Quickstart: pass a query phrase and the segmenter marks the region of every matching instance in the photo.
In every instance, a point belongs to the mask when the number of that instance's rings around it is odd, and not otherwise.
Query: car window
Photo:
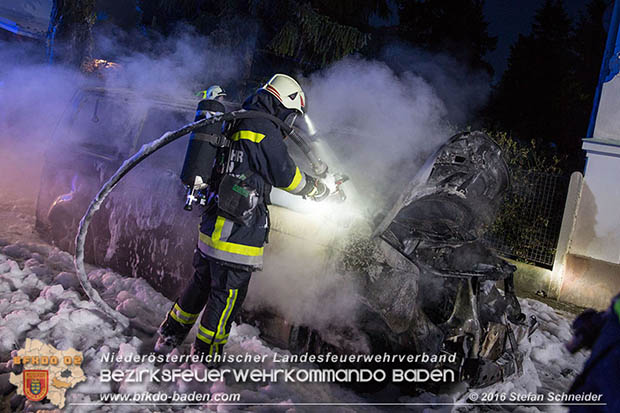
[[[148,110],[138,138],[138,142],[135,149],[139,150],[142,145],[158,138],[167,131],[173,131],[193,121],[195,113],[192,111],[183,111],[176,109],[165,107],[153,107]],[[184,159],[189,137],[181,138],[156,152],[152,156],[159,167],[168,169],[180,172]]]
[[[128,99],[116,96],[110,96],[97,93],[83,93],[75,102],[69,115],[69,120],[60,139],[66,140],[70,143],[77,144],[83,149],[96,154],[116,157],[127,153],[131,148],[133,141],[132,137],[135,133],[137,120],[140,116],[140,112],[132,109]]]

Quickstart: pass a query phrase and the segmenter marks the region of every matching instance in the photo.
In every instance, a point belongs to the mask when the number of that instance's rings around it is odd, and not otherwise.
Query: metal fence
[[[553,265],[558,238],[560,233],[563,214],[570,178],[565,176],[534,172],[517,171],[513,176],[513,182],[512,193],[508,194],[503,207],[494,226],[487,233],[485,238],[488,244],[501,255],[510,258],[551,269]]]

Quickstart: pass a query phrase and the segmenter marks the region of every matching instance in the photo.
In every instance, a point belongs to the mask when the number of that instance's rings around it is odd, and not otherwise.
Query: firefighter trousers
[[[173,319],[187,327],[191,327],[198,318],[200,312],[204,309],[200,322],[195,342],[195,348],[200,352],[211,355],[220,353],[228,338],[232,322],[242,305],[247,293],[251,272],[232,268],[205,257],[197,249],[195,253],[193,263],[195,271],[193,276],[185,287],[177,303],[173,308],[170,314]]]

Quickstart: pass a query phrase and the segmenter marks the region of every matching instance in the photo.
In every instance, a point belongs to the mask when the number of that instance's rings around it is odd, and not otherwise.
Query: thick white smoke
[[[389,200],[412,178],[427,156],[453,133],[452,122],[466,123],[468,117],[485,99],[484,79],[455,70],[452,59],[403,51],[409,60],[410,70],[395,71],[386,63],[350,57],[300,80],[307,92],[309,112],[322,137],[335,151],[342,162],[332,168],[350,175],[353,183],[368,199],[368,208],[374,211],[389,204]],[[84,76],[77,72],[32,59],[43,45],[0,44],[0,58],[5,64],[0,70],[0,152],[3,160],[0,176],[3,194],[10,188],[22,193],[28,187],[33,203],[36,196],[45,147],[66,140],[79,141],[81,136],[55,136],[56,142],[50,141],[59,122],[71,107],[71,100],[77,88],[99,86],[114,89],[129,89],[141,95],[169,96],[170,100],[192,98],[197,91],[213,83],[233,86],[247,69],[245,58],[248,45],[242,45],[239,50],[224,50],[207,38],[186,31],[168,38],[163,38],[138,51],[127,45],[130,34],[97,37],[95,55],[121,64],[121,70],[109,71],[103,80]],[[268,251],[270,262],[278,264],[254,275],[247,303],[254,308],[270,307],[292,321],[325,326],[334,321],[341,323],[355,318],[358,284],[335,273],[333,266],[322,266],[325,255],[314,254],[310,239],[289,253],[277,251],[275,240]],[[158,210],[159,218],[148,222],[167,221],[175,211],[167,215]],[[158,174],[157,164],[136,173]],[[153,192],[152,197],[170,198],[170,194]],[[174,130],[182,124],[164,125],[165,130]],[[324,267],[320,274],[310,268]],[[138,114],[144,107],[131,107]],[[176,214],[186,214],[179,205]],[[120,227],[110,231],[117,236]],[[194,237],[192,224],[187,230]],[[105,120],[101,127],[111,127]]]
[[[318,136],[326,141],[340,159],[340,163],[329,167],[349,175],[361,196],[362,204],[349,206],[364,214],[375,213],[382,208],[391,208],[390,202],[404,190],[429,155],[459,129],[454,122],[465,124],[485,100],[489,90],[486,76],[455,69],[457,61],[445,56],[437,56],[400,48],[400,56],[407,59],[409,70],[396,73],[387,63],[354,57],[348,57],[301,81],[307,93],[309,115],[319,131]],[[354,324],[357,315],[361,285],[360,278],[337,273],[333,264],[338,252],[326,253],[309,244],[321,242],[320,235],[307,231],[306,226],[299,224],[299,236],[304,236],[306,245],[296,243],[295,238],[280,244],[284,251],[272,246],[266,270],[254,275],[248,300],[251,307],[267,307],[285,316],[288,320],[320,328],[332,325]],[[321,231],[326,233],[337,232],[344,223],[335,212],[321,217]],[[290,248],[292,242],[297,248]]]
[[[340,167],[353,177],[356,184],[370,195],[378,191],[383,198],[411,178],[430,151],[449,136],[446,105],[438,96],[432,86],[422,78],[408,71],[398,76],[387,64],[379,61],[369,61],[358,58],[346,58],[327,69],[310,76],[308,93],[309,111],[321,134],[336,150],[345,165]]]
[[[72,97],[80,88],[97,87],[130,90],[142,96],[156,96],[183,99],[193,99],[198,90],[216,82],[228,82],[237,77],[241,60],[234,50],[222,50],[212,45],[209,39],[184,30],[174,37],[149,43],[148,51],[133,51],[119,40],[128,41],[132,39],[104,36],[96,36],[95,57],[112,57],[114,62],[120,64],[120,69],[105,71],[105,77],[85,76],[79,71],[57,65],[49,65],[45,57],[45,45],[41,42],[20,41],[10,42],[0,41],[0,58],[3,63],[0,72],[0,149],[4,155],[5,165],[2,177],[7,184],[19,179],[25,171],[16,173],[16,169],[34,170],[41,166],[42,154],[53,136],[57,141],[53,144],[59,144],[66,140],[79,141],[81,136],[54,136],[60,120],[66,120]],[[16,162],[8,171],[5,163],[10,159]],[[129,107],[137,112],[145,111],[144,104],[140,107]],[[171,124],[169,128],[174,129],[183,125]],[[79,135],[80,131],[72,132]]]
[[[120,64],[121,70],[113,71],[105,78],[106,87],[129,89],[147,95],[168,96],[172,98],[195,98],[197,92],[215,83],[226,85],[238,79],[244,62],[241,55],[245,49],[244,43],[236,51],[220,47],[207,37],[199,35],[185,27],[170,37],[162,37],[137,49],[126,45],[139,34],[130,35],[124,32],[107,32],[96,37],[96,48],[101,55]],[[249,44],[252,39],[246,39]]]
[[[42,154],[47,143],[69,101],[75,90],[75,85],[82,82],[80,74],[63,68],[43,63],[44,50],[30,43],[9,44],[0,42],[0,60],[2,64],[0,68],[0,155],[2,162],[0,169],[0,183],[4,194],[8,192],[18,195],[28,192],[29,196],[36,196],[42,164]]]

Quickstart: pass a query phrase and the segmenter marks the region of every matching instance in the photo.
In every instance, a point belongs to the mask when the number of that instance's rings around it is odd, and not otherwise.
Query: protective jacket
[[[284,141],[284,134],[277,124],[267,119],[240,119],[228,133],[232,146],[219,149],[210,187],[216,194],[221,177],[227,173],[237,176],[247,177],[244,182],[255,189],[259,195],[259,203],[247,225],[236,223],[219,210],[215,204],[207,206],[201,222],[198,247],[202,254],[215,260],[247,267],[253,270],[261,269],[263,264],[263,247],[268,238],[269,222],[267,205],[271,188],[275,186],[297,195],[307,195],[314,187],[316,180],[302,172],[290,156]],[[272,96],[264,90],[260,90],[244,101],[243,109],[267,112],[283,120],[292,113],[291,109],[286,109]]]

